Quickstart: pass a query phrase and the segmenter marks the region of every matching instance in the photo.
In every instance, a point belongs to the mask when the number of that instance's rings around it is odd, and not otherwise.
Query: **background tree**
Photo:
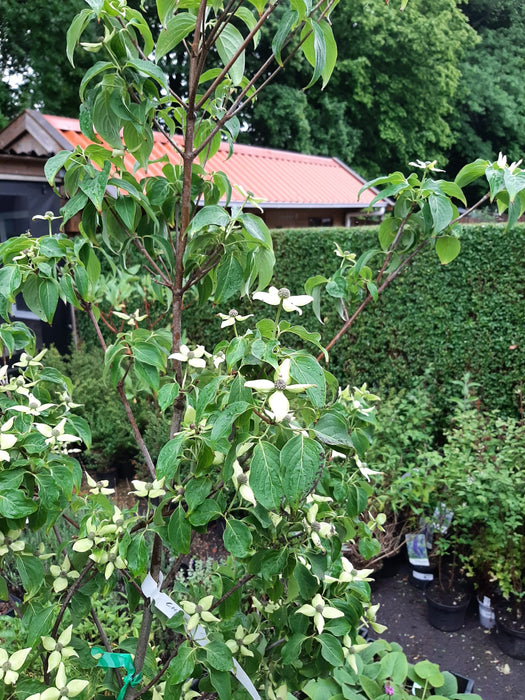
[[[464,8],[471,25],[479,34],[480,44],[468,51],[461,66],[462,75],[458,90],[459,101],[452,126],[454,133],[453,145],[450,154],[451,165],[458,167],[460,163],[476,157],[493,158],[501,151],[513,160],[519,160],[525,149],[525,86],[519,75],[525,60],[525,48],[521,39],[525,23],[525,8],[519,0],[471,0]]]
[[[282,114],[296,120],[296,126],[287,125],[288,133],[298,130],[305,116],[309,123],[309,134],[302,133],[302,143],[307,139],[306,152],[338,156],[370,177],[382,171],[403,168],[414,158],[431,159],[443,155],[453,142],[454,134],[450,126],[460,77],[460,62],[464,57],[466,48],[475,44],[475,34],[455,0],[437,3],[421,0],[409,4],[403,14],[381,3],[374,3],[373,8],[364,0],[350,0],[342,4],[334,21],[334,34],[338,43],[338,60],[332,79],[323,91],[301,93],[301,86],[307,84],[305,60],[299,58],[280,75],[272,90],[261,95],[248,118],[249,128],[244,140],[279,147],[283,145]],[[300,108],[288,108],[293,93]]]
[[[4,79],[0,87],[0,127],[4,126],[22,110],[31,107],[40,109],[45,112],[65,116],[78,116],[79,101],[78,94],[79,85],[86,70],[94,61],[93,55],[79,51],[77,67],[73,68],[66,58],[65,52],[67,28],[75,15],[84,5],[83,0],[50,0],[44,3],[13,0],[3,0],[0,9],[0,71]]]

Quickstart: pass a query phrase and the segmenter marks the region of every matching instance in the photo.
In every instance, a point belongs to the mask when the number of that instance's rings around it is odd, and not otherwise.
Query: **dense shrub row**
[[[393,392],[405,391],[411,397],[416,382],[432,405],[432,420],[428,422],[430,443],[437,441],[453,410],[454,383],[468,371],[484,408],[501,410],[513,416],[519,408],[519,392],[525,372],[525,278],[521,264],[525,257],[525,228],[519,227],[505,234],[499,225],[471,225],[463,228],[461,254],[453,263],[442,267],[432,251],[424,252],[385,293],[375,305],[370,305],[350,332],[332,349],[329,367],[343,385],[359,386],[365,382],[385,400]],[[136,468],[136,446],[121,405],[111,391],[101,394],[102,362],[92,330],[80,322],[83,348],[70,359],[75,386],[75,400],[85,404],[84,411],[93,428],[93,450],[85,458],[87,467],[98,468],[113,464],[125,473],[127,467]],[[274,284],[291,288],[292,293],[301,293],[308,277],[321,271],[328,276],[337,269],[339,260],[334,254],[335,244],[359,254],[377,245],[377,227],[358,227],[351,229],[278,230],[273,233],[277,262]],[[220,336],[220,319],[215,314],[235,306],[238,310],[263,316],[262,304],[230,299],[224,307],[211,310],[190,302],[185,312],[185,322],[192,343],[203,343],[210,352]],[[340,327],[341,320],[325,298],[322,308],[325,324],[321,327],[307,306],[302,319],[294,318],[311,330],[318,328],[326,344]],[[140,423],[148,426],[147,435],[153,454],[157,453],[158,436],[167,434],[168,426],[156,407],[145,405],[138,410]],[[142,300],[134,294],[126,300],[129,311],[141,306]],[[159,311],[153,307],[151,311],[154,317]],[[109,333],[106,342],[114,342]]]
[[[519,226],[507,233],[497,224],[463,226],[461,255],[453,263],[442,267],[433,251],[425,251],[384,294],[375,306],[369,306],[348,335],[339,341],[331,353],[330,368],[342,384],[359,385],[365,381],[373,390],[409,387],[413,378],[422,375],[430,368],[441,398],[437,397],[443,408],[451,381],[460,379],[467,370],[474,381],[481,385],[478,392],[484,405],[513,413],[519,406],[519,391],[525,368],[525,275],[522,268],[525,255],[525,229]],[[338,268],[338,259],[333,253],[336,241],[343,248],[359,254],[377,245],[377,230],[374,226],[350,229],[277,230],[273,235],[277,261],[275,283],[301,294],[305,280],[321,271],[327,276]],[[187,311],[187,325],[192,340],[213,347],[220,321],[192,305]],[[325,325],[318,327],[326,344],[340,327],[340,318],[326,303],[323,309]],[[237,308],[257,313],[257,306],[244,303]],[[307,318],[304,326],[315,328],[316,319]]]

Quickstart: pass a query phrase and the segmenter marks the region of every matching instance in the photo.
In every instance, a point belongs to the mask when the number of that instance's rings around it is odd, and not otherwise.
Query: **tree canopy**
[[[412,0],[400,14],[399,3],[386,4],[383,0],[348,0],[337,7],[333,17],[333,31],[338,44],[338,60],[332,79],[324,90],[304,90],[310,80],[307,61],[299,52],[281,71],[276,79],[244,115],[240,141],[310,153],[337,156],[371,178],[380,172],[404,168],[411,159],[438,159],[441,166],[448,162],[451,173],[474,157],[494,158],[500,150],[516,161],[524,149],[524,118],[525,86],[519,77],[525,51],[520,41],[525,18],[525,10],[519,0],[444,0],[438,4],[429,0]],[[50,113],[78,116],[78,83],[97,54],[79,52],[75,70],[65,59],[66,27],[77,11],[86,5],[82,0],[50,0],[46,4],[4,0],[0,13],[0,66],[4,79],[0,87],[0,127],[25,107],[35,107]],[[279,7],[262,29],[259,43],[245,60],[256,62],[271,49],[271,38],[284,10]],[[181,95],[186,88],[180,83],[182,51],[177,46],[162,59],[162,66],[170,78],[170,87]],[[143,3],[149,25],[155,25],[156,2],[149,0]],[[141,2],[129,3],[138,8]]]

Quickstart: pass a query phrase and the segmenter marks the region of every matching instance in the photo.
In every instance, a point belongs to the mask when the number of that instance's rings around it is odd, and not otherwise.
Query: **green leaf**
[[[250,404],[243,401],[238,401],[227,406],[218,416],[213,426],[211,434],[211,439],[213,443],[229,436],[233,428],[235,420],[244,413],[251,408]]]
[[[158,456],[156,468],[157,478],[165,477],[168,480],[173,479],[177,471],[179,464],[179,456],[186,436],[184,433],[180,433],[173,438],[163,446]]]
[[[255,446],[250,466],[250,471],[249,482],[254,494],[256,501],[268,509],[277,509],[281,504],[283,493],[281,475],[280,452],[274,445],[268,442],[262,441]]]
[[[314,386],[306,390],[307,395],[314,406],[320,408],[324,406],[326,399],[326,389],[323,369],[314,357],[305,354],[291,356],[291,376],[297,383],[304,384],[313,384]]]
[[[24,589],[29,596],[33,596],[40,588],[44,581],[44,568],[42,562],[36,557],[32,555],[16,555],[17,567]]]
[[[231,24],[225,24],[221,32],[217,38],[216,45],[219,55],[225,67],[228,66],[241,47],[244,41],[243,37],[239,30]],[[245,65],[245,53],[243,50],[233,64],[229,66],[228,72],[234,86],[240,85],[244,77]]]
[[[304,634],[298,633],[294,633],[282,648],[281,655],[284,666],[297,662],[300,656],[302,645],[307,638]]]
[[[438,665],[427,660],[423,660],[415,664],[414,669],[415,672],[421,679],[426,680],[434,687],[439,687],[443,685],[445,680],[439,669]]]
[[[275,256],[272,250],[258,250],[256,255],[257,263],[257,289],[265,289],[272,279],[275,262]]]
[[[249,555],[252,542],[252,535],[247,525],[241,521],[230,519],[226,523],[223,539],[225,548],[232,554],[237,557],[243,558]]]
[[[36,642],[41,643],[41,636],[48,636],[51,630],[58,611],[58,606],[50,605],[47,607],[39,609],[28,606],[22,621],[22,627],[27,635],[26,639],[29,645],[35,645]]]
[[[439,233],[449,225],[453,217],[453,209],[449,199],[447,197],[431,194],[428,198],[429,205],[433,223],[433,233]]]
[[[290,439],[281,450],[280,459],[283,478],[283,489],[288,502],[297,503],[301,497],[305,496],[313,486],[316,478],[322,467],[322,451],[319,444],[310,438],[298,435]]]
[[[348,497],[346,505],[346,512],[349,517],[354,518],[360,515],[365,509],[367,505],[368,499],[367,493],[363,488],[350,484]]]
[[[322,88],[324,89],[332,74],[337,60],[337,46],[331,25],[327,20],[321,20],[320,26],[324,36],[325,48],[326,56],[324,65],[321,73],[322,79]]]
[[[226,228],[230,221],[230,216],[223,208],[216,205],[211,205],[201,208],[191,221],[188,227],[187,232],[188,235],[192,234],[208,226],[217,226],[222,228]]]
[[[100,170],[94,178],[84,178],[80,184],[80,189],[86,194],[99,213],[102,209],[102,202],[105,194],[109,179],[111,167],[110,161],[106,160],[101,171]]]
[[[61,151],[46,161],[44,168],[44,174],[49,184],[54,188],[56,176],[71,156],[71,151]]]
[[[225,643],[217,640],[218,641],[212,641],[205,646],[207,661],[211,667],[219,671],[230,671],[233,667],[233,661],[231,651]]]
[[[188,640],[185,640],[179,645],[176,657],[171,660],[168,671],[168,676],[171,682],[178,683],[182,683],[192,676],[194,665],[194,658],[195,651]]]
[[[74,67],[74,62],[73,57],[75,48],[82,34],[92,18],[96,16],[94,11],[86,8],[76,15],[67,32],[67,42],[66,53],[69,61]]]
[[[459,255],[461,247],[460,240],[454,236],[443,236],[436,239],[435,249],[441,263],[445,265],[451,262]]]
[[[340,688],[332,679],[324,678],[317,680],[310,680],[303,689],[306,695],[313,700],[337,700],[341,697]],[[378,691],[377,695],[373,696],[379,698],[381,694]]]
[[[216,519],[219,516],[223,514],[218,504],[214,499],[207,499],[202,503],[192,512],[188,515],[189,522],[195,527],[201,527]]]
[[[67,203],[60,209],[60,213],[62,217],[62,226],[66,224],[73,216],[83,209],[87,202],[88,198],[86,194],[80,191],[67,201]]]
[[[168,539],[173,549],[176,554],[188,554],[190,551],[191,527],[186,519],[186,515],[184,509],[180,506],[178,506],[171,516],[167,528]]]
[[[318,590],[318,583],[317,579],[308,569],[305,565],[300,562],[296,564],[293,575],[298,584],[301,597],[304,601],[312,598]]]
[[[463,192],[456,182],[451,182],[443,180],[437,180],[434,185],[438,186],[440,190],[450,197],[453,197],[461,201],[466,207],[467,201]]]
[[[160,67],[151,61],[135,58],[129,58],[127,64],[129,66],[133,67],[139,72],[155,80],[167,91],[170,90],[166,76]]]
[[[213,687],[217,692],[220,700],[231,700],[232,696],[231,687],[231,675],[229,672],[219,671],[211,668],[209,669],[210,675],[210,680]]]
[[[3,601],[7,601],[9,598],[7,583],[4,577],[0,576],[0,600]]]
[[[193,511],[198,506],[203,503],[211,491],[212,485],[210,480],[203,478],[193,479],[189,481],[185,488],[185,499],[188,505],[189,511]]]
[[[314,430],[316,435],[320,441],[326,444],[335,446],[354,447],[348,431],[348,427],[343,417],[339,413],[329,412],[322,415],[320,419],[315,425]]]
[[[280,19],[277,31],[272,41],[272,52],[278,64],[282,66],[281,51],[284,43],[289,36],[292,29],[298,20],[299,16],[295,10],[286,10]]]
[[[461,188],[462,188],[478,179],[484,175],[487,168],[490,164],[488,160],[478,159],[477,160],[464,166],[457,175],[454,182]]]
[[[175,48],[189,33],[195,29],[196,21],[196,15],[191,15],[187,12],[181,12],[169,20],[165,29],[162,29],[158,38],[155,50],[155,59],[157,62],[164,56]]]
[[[28,498],[23,491],[19,490],[3,490],[0,494],[0,515],[6,518],[15,520],[29,516],[38,509],[38,505],[32,498]]]
[[[59,287],[56,281],[51,279],[46,279],[42,278],[40,283],[38,292],[39,294],[40,303],[45,320],[49,323],[52,323],[59,299]]]
[[[180,388],[177,382],[172,382],[172,383],[163,385],[160,389],[158,395],[158,401],[161,411],[165,411],[168,407],[172,406],[175,400],[179,394]]]
[[[238,219],[244,230],[248,235],[248,239],[263,245],[265,248],[272,249],[272,241],[269,229],[261,218],[252,214],[247,213],[243,213],[238,216]]]
[[[239,291],[243,281],[243,271],[241,266],[237,259],[232,255],[225,255],[222,259],[217,269],[217,281],[214,299],[215,303],[219,304],[230,298]]]
[[[108,61],[98,61],[87,70],[82,79],[79,90],[80,99],[83,100],[86,87],[92,78],[104,71],[115,68],[114,64]],[[83,119],[91,121],[91,115],[87,110],[83,110]]]
[[[304,55],[308,62],[313,66],[314,70],[312,77],[307,87],[311,87],[319,78],[322,75],[326,65],[327,53],[326,40],[324,31],[316,21],[309,18],[306,22],[301,33],[301,40],[304,40],[301,46]]]
[[[316,638],[321,643],[321,653],[323,657],[330,665],[336,667],[344,665],[344,657],[342,647],[340,643],[333,635],[327,633],[323,633]]]

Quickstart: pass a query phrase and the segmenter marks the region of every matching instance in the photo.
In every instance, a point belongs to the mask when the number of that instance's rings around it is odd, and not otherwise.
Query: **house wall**
[[[32,221],[34,214],[43,214],[47,211],[52,211],[57,215],[61,204],[60,200],[46,181],[19,179],[9,180],[0,178],[0,243],[14,236],[18,236],[30,230],[33,236],[38,237],[48,234],[48,222],[40,220]],[[23,297],[19,295],[14,306],[12,319],[25,322],[35,333],[38,346],[54,343],[63,352],[67,351],[70,340],[70,313],[61,301],[52,326],[39,320],[26,305]],[[54,221],[52,230],[57,233],[59,221]]]
[[[326,226],[345,226],[345,219],[346,211],[335,209],[318,209],[314,208],[302,209],[268,208],[264,210],[262,217],[269,228],[304,228]]]

